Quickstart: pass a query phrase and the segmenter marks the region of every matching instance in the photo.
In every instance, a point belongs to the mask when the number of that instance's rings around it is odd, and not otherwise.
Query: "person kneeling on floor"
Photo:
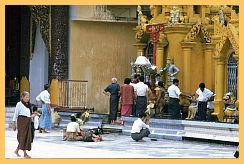
[[[75,115],[71,115],[71,121],[72,122],[68,123],[66,131],[66,135],[64,139],[64,140],[73,141],[79,141],[83,140],[82,134],[80,128],[79,124],[76,122],[76,118]]]
[[[81,131],[81,135],[83,139],[82,140],[82,141],[87,142],[98,142],[102,141],[102,136],[99,134],[95,134],[95,131],[94,130],[90,130],[86,132],[85,133],[82,129]]]
[[[149,120],[146,121],[146,123],[144,123],[144,119],[145,120],[147,115],[143,112],[144,113],[139,113],[138,115],[138,119],[134,121],[131,132],[131,136],[133,140],[138,141],[143,139],[143,137],[148,137],[150,133],[149,128]]]

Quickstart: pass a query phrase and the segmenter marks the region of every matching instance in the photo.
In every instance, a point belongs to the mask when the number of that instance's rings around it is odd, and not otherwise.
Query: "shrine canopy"
[[[135,65],[142,66],[140,65],[149,66],[150,68],[151,64],[150,61],[144,56],[138,56],[134,64]]]
[[[146,75],[155,74],[156,74],[156,66],[151,64],[149,60],[144,56],[140,55],[142,56],[138,56],[134,64],[134,66],[138,67],[137,66],[143,70]]]

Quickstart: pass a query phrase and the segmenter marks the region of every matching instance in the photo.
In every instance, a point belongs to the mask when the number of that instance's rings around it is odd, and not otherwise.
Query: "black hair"
[[[138,115],[139,118],[142,118],[147,116],[145,112],[140,112]]]
[[[151,85],[150,82],[147,82],[145,83],[148,87],[149,88],[151,89]]]
[[[178,83],[179,83],[179,80],[177,79],[173,79],[173,84]]]
[[[71,117],[71,122],[76,122],[76,120],[75,116],[71,116],[70,119]]]
[[[158,84],[158,86],[163,87],[164,87],[164,85],[163,81],[159,81]]]
[[[124,83],[125,84],[130,84],[131,80],[130,78],[125,78]]]
[[[32,111],[35,112],[36,112],[38,108],[35,106],[33,106]]]
[[[76,114],[76,118],[80,118],[81,117],[81,113],[79,112],[77,113]]]
[[[139,79],[140,82],[143,82],[144,80],[144,76],[140,76]]]
[[[134,75],[134,79],[136,79],[141,75],[136,74]]]
[[[205,86],[205,83],[200,83],[199,86],[199,88],[203,88],[204,90]]]
[[[47,84],[44,85],[44,90],[48,90],[49,89],[49,85]]]

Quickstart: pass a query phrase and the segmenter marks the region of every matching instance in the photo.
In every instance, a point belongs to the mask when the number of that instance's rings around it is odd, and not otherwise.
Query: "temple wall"
[[[70,47],[69,70],[69,79],[76,80],[88,80],[88,107],[95,107],[95,112],[102,113],[107,113],[109,106],[108,107],[109,98],[102,93],[106,86],[111,83],[111,77],[117,77],[119,85],[123,83],[125,77],[130,77],[131,73],[131,67],[130,62],[136,58],[136,49],[132,46],[134,43],[134,33],[132,29],[136,25],[129,23],[118,23],[78,21],[71,21],[70,26]]]

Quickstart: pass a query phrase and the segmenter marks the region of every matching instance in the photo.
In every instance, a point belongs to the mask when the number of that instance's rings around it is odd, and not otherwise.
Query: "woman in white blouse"
[[[15,150],[15,154],[19,157],[20,157],[19,152],[19,150],[23,150],[24,154],[24,158],[32,158],[27,154],[26,150],[30,151],[31,149],[31,145],[33,137],[32,132],[31,121],[32,123],[31,116],[32,118],[31,112],[32,114],[29,101],[29,93],[25,91],[21,93],[21,101],[17,103],[13,119],[14,123],[13,125],[13,129],[15,132],[17,128],[17,139],[19,144],[18,145],[17,149]]]

